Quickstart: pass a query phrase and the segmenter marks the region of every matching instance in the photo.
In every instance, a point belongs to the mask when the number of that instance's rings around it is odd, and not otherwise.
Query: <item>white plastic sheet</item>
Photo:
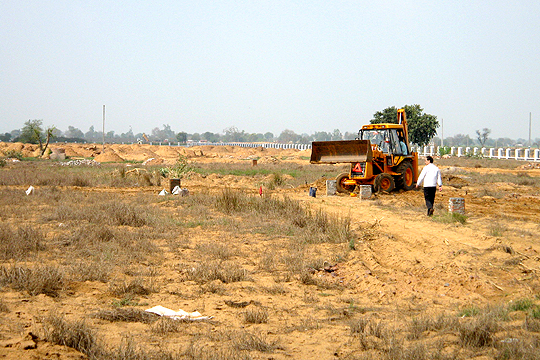
[[[172,310],[159,305],[144,311],[152,313],[162,316],[166,316],[174,320],[185,320],[194,321],[207,320],[213,318],[210,316],[202,316],[198,311],[192,312],[187,312],[181,309],[177,311]]]

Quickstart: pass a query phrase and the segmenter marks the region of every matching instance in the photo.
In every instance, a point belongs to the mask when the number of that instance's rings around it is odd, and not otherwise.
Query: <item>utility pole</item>
[[[103,126],[102,133],[103,143],[103,147],[102,152],[106,151],[105,150],[105,105],[103,105]]]
[[[529,118],[529,149],[532,145],[531,138],[531,124],[532,114],[530,111]]]
[[[444,119],[441,118],[441,147],[444,148]]]

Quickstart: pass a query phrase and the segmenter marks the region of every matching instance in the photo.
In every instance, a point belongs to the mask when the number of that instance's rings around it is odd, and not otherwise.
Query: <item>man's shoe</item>
[[[428,210],[428,216],[432,216],[434,212],[434,210],[435,209],[431,208],[429,209]]]

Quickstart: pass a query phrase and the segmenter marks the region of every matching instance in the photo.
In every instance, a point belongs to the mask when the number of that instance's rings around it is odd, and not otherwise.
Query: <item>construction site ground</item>
[[[456,316],[465,308],[506,307],[513,302],[529,299],[536,305],[540,304],[540,236],[540,171],[536,164],[451,158],[434,160],[443,173],[443,190],[436,195],[435,215],[427,218],[422,191],[397,191],[387,194],[377,194],[367,199],[342,194],[327,196],[325,184],[342,169],[343,165],[327,165],[335,168],[332,175],[298,183],[286,175],[279,186],[271,186],[273,174],[243,175],[201,174],[193,172],[182,179],[181,187],[189,190],[190,196],[220,193],[226,188],[257,196],[262,186],[263,196],[286,197],[300,202],[311,209],[351,220],[351,228],[355,235],[354,244],[322,244],[310,256],[328,259],[323,267],[331,267],[331,279],[339,285],[335,288],[301,284],[295,278],[279,283],[283,291],[268,291],[277,284],[275,277],[259,274],[260,265],[271,241],[254,234],[194,226],[186,230],[189,240],[183,249],[163,250],[163,239],[153,239],[163,251],[161,264],[144,261],[140,266],[158,272],[159,291],[138,298],[148,306],[161,305],[177,310],[198,311],[213,318],[212,322],[187,326],[182,335],[146,336],[147,324],[89,319],[90,313],[109,307],[118,298],[111,294],[111,284],[95,281],[73,283],[54,297],[42,294],[33,296],[5,285],[0,288],[0,298],[4,311],[0,312],[0,359],[44,358],[65,359],[86,358],[80,352],[46,341],[39,329],[44,316],[56,311],[73,320],[84,319],[112,344],[118,344],[128,333],[145,346],[185,351],[195,333],[205,333],[199,337],[209,343],[206,333],[223,332],[227,329],[262,334],[277,345],[269,352],[251,350],[250,357],[264,359],[362,358],[364,352],[377,359],[383,346],[373,344],[366,349],[359,345],[350,327],[350,321],[367,316],[390,327],[406,328],[411,319],[424,315]],[[129,170],[143,167],[141,163],[172,166],[182,154],[192,166],[220,167],[238,164],[276,169],[281,165],[309,167],[309,151],[209,146],[186,148],[143,145],[107,145],[104,153],[100,145],[54,144],[50,147],[67,155],[66,162],[78,159],[92,159],[103,164],[121,164]],[[254,280],[226,285],[226,291],[199,295],[200,284],[179,279],[179,264],[190,264],[192,251],[200,244],[219,243],[223,240],[232,244],[243,267],[251,272]],[[46,226],[48,239],[54,239],[58,221],[43,225],[42,214],[35,209],[18,218],[6,196],[27,190],[32,183],[30,177],[27,183],[16,185],[1,185],[3,223],[16,227],[22,224]],[[110,193],[130,201],[147,197],[155,198],[168,184],[164,179],[160,186],[114,187],[60,187],[61,191],[79,194]],[[437,336],[445,345],[446,355],[456,353],[458,358],[492,359],[496,351],[479,348],[459,353],[455,334]],[[265,309],[269,320],[259,324],[246,324],[241,315],[244,310],[226,304],[244,302]],[[447,214],[449,198],[465,198],[466,217],[463,224]],[[38,152],[36,145],[0,144],[0,151],[12,150],[27,156],[36,156]],[[519,328],[526,317],[525,313],[513,312],[507,326],[512,329]],[[517,337],[513,329],[507,337],[503,331],[498,331],[494,343]],[[161,210],[175,214],[170,194],[163,202]],[[35,346],[23,348],[31,331]],[[21,164],[9,162],[1,171],[10,171]],[[317,187],[316,198],[308,195],[309,187]],[[328,276],[322,269],[314,269],[315,276]],[[526,338],[539,338],[540,333],[528,332]],[[18,264],[33,265],[31,257]],[[3,266],[12,266],[14,262],[4,259]],[[47,187],[35,185],[36,193]]]

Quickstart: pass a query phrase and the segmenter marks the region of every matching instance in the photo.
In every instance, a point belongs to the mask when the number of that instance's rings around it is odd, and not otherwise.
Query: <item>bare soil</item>
[[[312,275],[334,285],[306,284],[280,262],[272,272],[268,252],[278,252],[281,260],[291,248],[284,245],[286,238],[267,232],[246,232],[242,224],[256,220],[241,217],[219,226],[189,226],[173,239],[154,237],[149,239],[159,250],[159,260],[146,259],[130,263],[129,270],[108,281],[72,281],[56,296],[28,294],[5,285],[0,290],[0,330],[0,359],[83,359],[87,357],[74,349],[45,341],[42,329],[44,318],[54,312],[72,320],[84,320],[111,346],[116,346],[129,336],[146,349],[165,349],[185,354],[189,345],[195,343],[216,350],[231,332],[256,334],[276,346],[266,352],[251,348],[245,353],[256,359],[277,359],[388,358],[387,338],[369,335],[367,347],[354,333],[350,325],[361,318],[382,324],[395,335],[408,331],[413,318],[444,315],[456,318],[466,308],[506,307],[519,300],[528,299],[539,305],[540,287],[538,277],[540,270],[540,191],[537,185],[540,169],[525,164],[510,168],[460,166],[460,159],[436,160],[444,175],[443,191],[437,193],[435,215],[432,219],[425,215],[422,191],[396,192],[375,195],[367,200],[345,195],[326,196],[325,177],[300,185],[286,185],[268,188],[272,175],[266,177],[193,173],[182,180],[182,187],[187,188],[191,196],[220,193],[225,187],[256,196],[261,185],[265,196],[286,197],[300,202],[311,209],[340,217],[350,217],[355,245],[326,243],[303,249],[306,260],[325,260],[321,267],[311,267]],[[153,159],[164,166],[173,164],[181,154],[192,163],[219,166],[257,161],[257,166],[268,164],[309,164],[310,151],[228,147],[205,147],[187,148],[140,145],[107,145],[104,153],[100,145],[52,144],[51,148],[62,148],[71,159],[92,157],[97,162],[141,162]],[[153,273],[155,292],[136,296],[134,307],[143,310],[160,304],[175,310],[197,311],[214,318],[207,322],[183,324],[180,332],[162,335],[150,331],[145,323],[101,320],[89,316],[101,310],[118,308],[112,304],[123,299],[111,291],[111,283],[125,281],[134,273]],[[539,332],[522,332],[525,312],[513,312],[488,348],[461,349],[455,333],[425,332],[421,338],[429,349],[435,340],[442,342],[443,355],[449,358],[495,359],[495,344],[509,338],[540,339]],[[231,258],[248,271],[249,279],[231,283],[215,282],[203,285],[185,278],[185,272],[203,262],[201,244],[227,245],[232,253]],[[11,225],[34,224],[43,228],[48,239],[54,239],[61,226],[75,226],[59,221],[44,222],[35,204],[26,216],[5,198],[1,203],[2,223]],[[156,199],[164,185],[127,188],[105,187],[64,187],[60,190],[84,196],[96,192],[146,204],[145,198]],[[466,222],[462,224],[449,218],[446,210],[451,197],[465,198]],[[183,205],[170,196],[148,206],[175,217]],[[25,156],[36,156],[36,146],[21,144],[0,144],[0,151],[19,151]],[[261,324],[246,323],[246,309],[262,309],[269,317]],[[33,183],[17,186],[0,186],[4,195],[16,191],[22,192]],[[31,267],[43,259],[37,256],[16,264]],[[310,185],[318,188],[316,198],[307,196]],[[522,183],[503,181],[512,177],[531,180]],[[201,223],[209,216],[214,220],[220,215],[200,213]],[[408,349],[415,343],[405,336],[403,348]],[[45,258],[55,262],[56,248]],[[2,171],[11,171],[18,164],[10,163]],[[13,266],[16,262],[5,260],[3,266]],[[41,204],[48,211],[53,211],[48,207],[60,205]],[[198,358],[210,358],[201,351]],[[46,188],[36,186],[37,192]]]

